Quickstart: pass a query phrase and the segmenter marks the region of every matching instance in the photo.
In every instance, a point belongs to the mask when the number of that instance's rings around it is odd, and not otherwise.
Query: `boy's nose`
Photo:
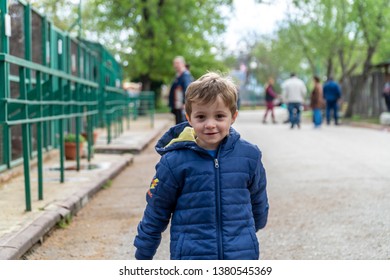
[[[215,126],[215,122],[212,120],[207,120],[205,124],[205,128],[210,129],[214,128]]]

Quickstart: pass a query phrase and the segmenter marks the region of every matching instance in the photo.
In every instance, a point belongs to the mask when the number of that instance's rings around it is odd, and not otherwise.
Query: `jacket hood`
[[[158,141],[155,147],[156,151],[161,155],[173,150],[184,149],[189,149],[205,151],[200,147],[196,143],[196,135],[194,130],[188,122],[184,122],[170,128]],[[234,129],[230,127],[229,135],[220,143],[224,145],[224,149],[228,150],[233,148],[236,141],[240,138],[240,134]]]

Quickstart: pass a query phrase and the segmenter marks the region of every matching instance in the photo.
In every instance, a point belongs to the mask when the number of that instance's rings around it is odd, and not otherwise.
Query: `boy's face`
[[[201,147],[207,150],[216,150],[219,144],[229,133],[230,126],[234,123],[238,113],[237,110],[233,117],[231,112],[220,97],[217,97],[216,101],[212,104],[201,105],[195,102],[192,105],[192,111],[190,116],[187,115],[187,118],[192,127],[193,127],[197,137],[197,144]]]

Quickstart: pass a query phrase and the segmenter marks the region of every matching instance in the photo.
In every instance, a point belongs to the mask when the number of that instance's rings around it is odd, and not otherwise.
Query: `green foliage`
[[[76,142],[76,135],[71,133],[69,133],[64,136],[64,141],[67,142]],[[81,135],[79,135],[79,139],[80,143],[82,143],[86,141],[86,139]]]
[[[220,6],[231,5],[232,0],[216,0],[212,1],[198,0],[183,0],[179,1],[173,0],[138,0],[134,1],[122,0],[88,0],[88,9],[84,14],[83,22],[88,30],[93,30],[102,43],[120,54],[121,61],[125,62],[125,72],[130,79],[138,78],[143,82],[153,80],[170,82],[174,74],[172,63],[173,58],[178,55],[183,55],[191,65],[191,71],[195,77],[199,76],[207,70],[224,69],[223,64],[217,61],[215,53],[219,50],[213,46],[217,43],[213,38],[225,30],[225,19],[220,12]]]
[[[289,7],[286,20],[280,24],[279,28],[275,34],[265,37],[260,37],[249,55],[264,67],[257,69],[259,78],[264,81],[270,76],[285,78],[289,72],[295,72],[304,77],[309,81],[314,74],[324,77],[332,75],[337,79],[348,80],[353,74],[367,72],[370,64],[390,59],[390,28],[390,9],[389,0],[294,0]]]
[[[72,25],[78,18],[78,5],[73,2],[75,1],[67,0],[30,0],[31,4],[36,8],[43,14],[44,14],[53,22],[55,26],[65,31],[69,29]]]

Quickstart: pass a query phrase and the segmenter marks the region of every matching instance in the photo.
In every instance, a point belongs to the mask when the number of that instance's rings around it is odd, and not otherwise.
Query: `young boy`
[[[259,244],[255,233],[266,225],[268,213],[268,202],[266,190],[266,176],[261,160],[261,152],[256,146],[245,141],[231,126],[237,117],[237,91],[235,86],[230,80],[215,73],[207,73],[187,88],[185,105],[187,122],[172,127],[157,143],[156,149],[162,156],[156,167],[156,172],[146,196],[147,204],[143,218],[138,227],[138,234],[135,239],[134,244],[137,249],[135,255],[136,259],[152,259],[161,241],[161,234],[166,228],[171,218],[171,232],[170,255],[172,260],[209,259],[259,259]]]

